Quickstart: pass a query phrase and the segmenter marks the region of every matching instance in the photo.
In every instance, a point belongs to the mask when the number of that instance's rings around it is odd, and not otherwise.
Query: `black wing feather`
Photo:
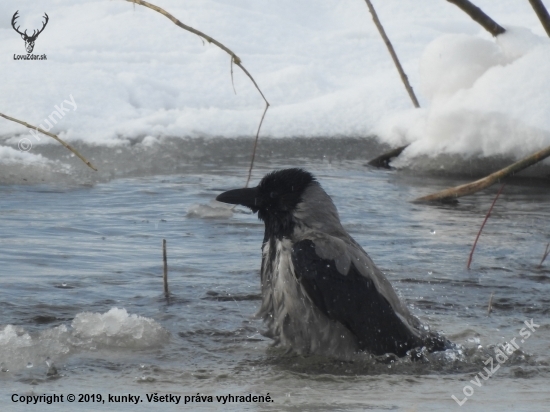
[[[306,291],[313,303],[330,319],[341,323],[357,337],[360,348],[376,355],[391,353],[401,356],[405,355],[408,350],[422,345],[422,340],[411,331],[395,313],[389,302],[382,294],[378,292],[372,280],[360,274],[352,263],[346,276],[338,272],[334,260],[320,258],[316,253],[313,241],[306,239],[295,244],[292,251],[292,260],[296,277]]]

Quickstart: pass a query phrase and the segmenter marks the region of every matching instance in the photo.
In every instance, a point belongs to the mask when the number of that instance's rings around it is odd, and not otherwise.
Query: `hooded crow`
[[[363,249],[342,227],[337,210],[330,197],[311,174],[303,169],[293,168],[268,173],[256,187],[231,190],[217,196],[217,201],[249,207],[266,224],[262,251],[261,280],[262,304],[259,312],[269,327],[266,334],[280,344],[300,354],[320,354],[340,357],[363,351],[376,355],[391,353],[401,357],[412,349],[426,347],[428,351],[446,350],[451,345],[444,337],[428,331],[400,300],[389,282]]]

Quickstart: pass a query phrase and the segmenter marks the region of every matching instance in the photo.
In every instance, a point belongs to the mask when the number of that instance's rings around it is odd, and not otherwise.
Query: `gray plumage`
[[[345,358],[359,351],[366,351],[376,355],[391,352],[403,357],[410,349],[426,346],[429,351],[446,349],[451,344],[441,336],[427,331],[400,300],[384,275],[374,264],[368,255],[343,228],[332,200],[311,174],[301,169],[287,169],[267,174],[256,188],[231,190],[218,196],[219,201],[246,206],[258,213],[266,227],[262,252],[261,280],[262,304],[259,313],[266,322],[269,336],[278,343],[300,354],[321,354]]]

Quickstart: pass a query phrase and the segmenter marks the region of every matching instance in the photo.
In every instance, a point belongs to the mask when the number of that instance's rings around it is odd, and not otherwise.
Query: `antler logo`
[[[15,27],[16,21],[18,17],[18,11],[16,11],[12,18],[12,26],[17,33],[19,33],[25,42],[26,49],[29,54],[33,52],[35,42],[39,34],[43,31],[47,24],[49,20],[48,16],[45,12],[45,22],[43,23],[43,27],[39,30],[33,30],[33,34],[31,36],[27,35],[27,30],[24,32],[19,31],[19,26]]]

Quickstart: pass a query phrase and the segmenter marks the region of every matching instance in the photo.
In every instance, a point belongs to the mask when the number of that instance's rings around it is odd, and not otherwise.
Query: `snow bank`
[[[398,166],[408,165],[414,156],[446,153],[473,156],[503,156],[519,158],[550,145],[550,77],[550,39],[535,35],[525,28],[506,27],[507,32],[493,40],[486,40],[475,36],[459,34],[442,36],[430,44],[423,54],[420,65],[421,90],[430,100],[426,109],[404,111],[385,118],[379,126],[379,134],[392,143],[412,143],[394,164]]]
[[[327,136],[366,136],[376,131],[388,143],[415,142],[406,153],[410,156],[443,152],[487,155],[504,153],[515,157],[547,142],[548,121],[541,113],[548,113],[548,80],[542,75],[548,72],[548,41],[528,2],[479,0],[475,3],[510,31],[495,41],[453,4],[439,0],[375,1],[375,5],[424,109],[414,112],[385,47],[363,1],[315,0],[292,1],[244,0],[223,1],[219,0],[158,0],[154,2],[191,26],[210,34],[236,52],[272,104],[263,125],[262,137]],[[164,137],[254,136],[264,106],[259,94],[238,68],[234,68],[236,96],[231,85],[228,56],[214,45],[203,42],[154,11],[120,0],[44,0],[39,3],[4,0],[0,4],[0,48],[2,79],[0,86],[0,111],[48,129],[48,120],[62,103],[74,99],[75,108],[67,104],[62,116],[53,117],[51,131],[68,140],[106,147],[126,144],[146,136],[149,145]],[[41,28],[43,12],[49,13],[49,24],[36,40],[34,53],[48,55],[45,61],[14,61],[13,54],[25,54],[23,39],[10,27],[11,16],[18,9],[21,28]],[[21,137],[31,139],[34,151],[43,143],[56,144],[45,136],[39,141],[21,126],[0,118],[1,134],[15,149]],[[1,150],[0,159],[13,158],[13,152]],[[514,30],[510,24],[527,28]]]

